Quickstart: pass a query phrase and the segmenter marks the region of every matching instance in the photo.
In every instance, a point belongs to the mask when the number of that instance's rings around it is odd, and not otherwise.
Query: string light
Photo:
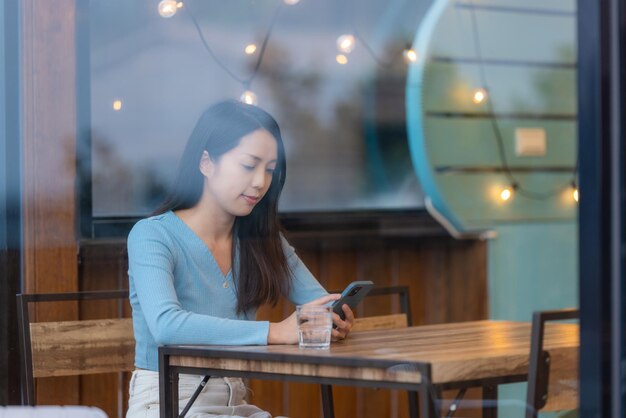
[[[487,94],[486,90],[482,88],[475,89],[472,95],[472,101],[476,104],[480,104],[484,102],[487,98]]]
[[[169,18],[175,15],[179,7],[177,0],[162,0],[158,5],[158,11],[160,15],[164,18]],[[182,6],[182,1],[181,4]]]
[[[249,89],[257,74],[263,59],[265,51],[283,3],[278,3],[272,16],[271,21],[266,34],[261,45],[257,60],[251,75],[247,78],[240,77],[228,68],[219,58],[215,53],[209,44],[193,12],[187,3],[186,9],[192,21],[204,48],[215,61],[218,65],[225,72],[234,80],[238,82],[244,87],[245,91],[240,97],[241,101],[252,105],[256,105],[258,100],[256,95]],[[256,45],[250,44],[243,50],[247,53],[254,47],[252,53],[256,52]]]
[[[353,35],[348,34],[344,34],[338,37],[336,42],[338,50],[343,53],[349,53],[354,49],[355,43],[355,39]]]
[[[115,111],[118,111],[122,109],[122,101],[120,100],[115,100],[112,106]]]
[[[517,191],[519,187],[518,183],[514,182],[500,191],[499,196],[501,200],[501,201],[506,202],[510,200],[514,197],[515,192]]]
[[[387,60],[383,60],[377,56],[377,54],[368,43],[365,37],[361,35],[357,28],[354,17],[354,13],[348,13],[350,26],[351,35],[355,41],[358,40],[359,44],[381,68],[392,68],[397,59],[403,58],[406,64],[409,64],[417,61],[418,57],[416,51],[411,48],[411,42],[405,43],[405,48],[393,53],[391,58]],[[358,8],[359,4],[354,0],[348,0],[347,10],[354,10]]]
[[[512,196],[512,190],[509,188],[504,188],[500,193],[500,197],[502,201],[508,201]]]
[[[250,90],[246,90],[240,97],[240,100],[245,103],[251,105],[255,105],[255,107],[258,103],[258,100],[256,94]]]
[[[283,0],[283,2],[278,3],[275,10],[265,37],[260,47],[256,64],[250,77],[246,78],[240,77],[228,68],[219,58],[212,49],[190,7],[189,2],[185,3],[185,8],[193,23],[201,41],[205,49],[218,65],[234,80],[240,83],[245,89],[244,93],[239,97],[241,101],[252,104],[257,104],[257,96],[249,89],[257,74],[264,56],[265,50],[280,11],[283,4],[290,5],[298,4],[301,0]],[[354,49],[357,38],[361,42],[366,50],[378,64],[384,67],[391,67],[393,62],[386,63],[377,58],[373,51],[359,35],[355,29],[354,34],[345,34],[340,36],[337,40],[337,47],[340,52],[335,58],[340,65],[344,65],[348,63],[348,59],[346,55]],[[164,17],[172,17],[176,12],[176,8],[183,8],[183,2],[178,2],[174,0],[162,0],[159,4],[159,13]],[[409,44],[402,54],[407,62],[415,62],[418,58],[417,53],[411,48]],[[243,51],[249,56],[257,52],[258,47],[254,44],[247,44]]]
[[[416,62],[418,57],[416,52],[413,48],[409,48],[404,50],[403,51],[403,57],[406,63],[412,63]]]
[[[493,100],[486,101],[489,118],[496,141],[497,145],[499,158],[503,171],[509,180],[513,185],[513,189],[505,200],[511,199],[513,190],[521,195],[530,199],[543,200],[551,198],[563,192],[564,189],[576,181],[571,179],[565,184],[553,190],[545,192],[538,192],[525,188],[517,181],[510,168],[506,156],[503,137],[495,116],[494,109]],[[470,13],[473,41],[476,55],[478,60],[480,80],[483,86],[487,88],[486,76],[483,64],[481,45],[478,35],[478,27],[473,0],[470,0]],[[477,89],[474,93],[473,101],[477,104],[483,102],[487,99],[487,94],[485,89]],[[573,179],[575,179],[578,168],[578,162],[572,173]],[[572,196],[577,201],[578,192],[575,189]],[[481,90],[483,90],[482,100],[478,102],[475,100],[481,98],[481,94],[476,94]],[[503,191],[504,195],[501,194],[501,199],[508,194]]]
[[[579,202],[579,191],[577,186],[575,182],[573,182],[571,188],[572,186],[572,196],[575,202]]]

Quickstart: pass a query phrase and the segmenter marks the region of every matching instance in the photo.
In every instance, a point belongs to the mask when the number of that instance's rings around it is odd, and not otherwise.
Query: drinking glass
[[[299,334],[299,348],[325,349],[329,349],[330,345],[332,325],[332,308],[327,306],[321,306],[301,305],[297,307],[297,319]]]

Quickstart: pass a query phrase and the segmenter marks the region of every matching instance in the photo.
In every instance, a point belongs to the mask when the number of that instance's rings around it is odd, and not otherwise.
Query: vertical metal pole
[[[528,374],[528,380],[526,405],[527,409],[525,414],[526,418],[536,418],[538,413],[538,399],[540,395],[540,389],[538,383],[539,368],[541,368],[540,359],[542,352],[544,333],[544,325],[540,312],[535,312],[533,315],[533,319],[531,333],[531,340],[529,365]]]
[[[436,400],[434,394],[435,390],[432,384],[432,377],[430,364],[418,364],[417,368],[421,376],[421,383],[419,389],[419,396],[420,418],[438,418],[439,416],[436,404]],[[416,416],[411,418],[417,418]]]
[[[611,81],[610,98],[611,122],[610,126],[611,186],[610,192],[611,232],[610,250],[611,254],[611,311],[610,315],[611,331],[610,363],[611,403],[611,416],[618,417],[624,417],[624,392],[625,388],[624,377],[626,365],[624,358],[624,256],[624,225],[623,221],[624,207],[624,141],[625,137],[624,120],[624,79],[626,75],[624,58],[625,26],[625,13],[624,0],[612,0],[609,16],[610,22],[610,73]]]
[[[22,291],[22,272],[21,268],[22,246],[21,224],[22,220],[21,180],[22,176],[21,143],[20,123],[21,119],[20,94],[21,82],[20,76],[21,1],[2,1],[0,5],[2,9],[0,22],[2,58],[0,96],[2,112],[0,116],[0,164],[0,219],[0,293],[0,318],[3,325],[0,329],[0,404],[5,405],[18,404],[22,402],[19,338],[19,332],[17,322],[17,308],[15,295]]]
[[[159,400],[160,418],[175,418],[173,407],[171,371],[169,364],[169,355],[164,353],[162,348],[159,348]]]
[[[418,418],[419,416],[419,393],[414,391],[408,391],[407,393],[408,397],[409,409],[409,416],[412,418]]]
[[[434,400],[431,396],[431,390],[430,384],[426,383],[420,387],[419,394],[420,395],[419,399],[420,413],[419,417],[424,418],[438,418],[438,416],[435,412],[436,408],[434,404]],[[417,416],[410,418],[418,418]]]
[[[322,404],[323,410],[323,418],[334,418],[334,406],[332,390],[332,385],[322,384],[321,387]]]
[[[578,0],[578,85],[580,206],[579,211],[579,238],[581,337],[580,366],[580,414],[582,418],[624,417],[624,412],[624,294],[624,237],[623,224],[624,200],[624,75],[624,43],[626,39],[624,32],[624,0],[590,1]]]
[[[498,386],[483,386],[483,418],[497,418],[498,412],[498,406],[497,402],[498,398]]]

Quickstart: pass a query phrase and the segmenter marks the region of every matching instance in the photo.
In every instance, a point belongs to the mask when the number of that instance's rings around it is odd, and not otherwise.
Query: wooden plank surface
[[[82,374],[101,373],[133,370],[135,341],[133,334],[132,321],[129,317],[121,319],[108,319],[35,323],[31,323],[31,337],[33,357],[33,377],[69,376]]]
[[[305,363],[296,361],[287,363],[258,360],[203,358],[192,356],[179,356],[169,364],[190,367],[207,368],[234,371],[241,371],[258,372],[274,374],[286,374],[302,376],[323,377],[358,380],[415,383],[421,383],[421,376],[416,372],[392,368],[386,369],[375,367],[349,367],[330,365]]]
[[[128,267],[125,246],[121,245],[114,245],[101,241],[96,241],[93,246],[82,247],[79,256],[80,291],[104,291],[114,289],[128,289],[128,279],[127,275]],[[127,410],[130,380],[131,376],[130,372],[116,373],[90,374],[80,376],[80,395],[81,404],[100,408],[111,418],[125,418]],[[96,300],[80,301],[79,306],[79,318],[83,320],[92,319],[130,317],[131,309],[128,299],[123,300],[109,299],[107,300]]]
[[[273,346],[211,347],[228,352],[239,353],[243,359],[249,354],[269,354],[274,356],[271,368],[274,373],[298,374],[304,357],[315,357],[322,363],[329,358],[337,359],[344,358],[348,367],[350,359],[385,360],[397,360],[400,364],[404,362],[426,362],[432,364],[432,383],[443,383],[511,376],[527,373],[530,342],[530,324],[504,321],[477,321],[470,322],[414,327],[396,330],[354,332],[347,340],[332,344],[329,351],[301,350],[296,346],[277,345]],[[579,344],[577,324],[549,324],[546,329],[544,346],[555,359],[550,368],[554,371],[574,369]],[[171,357],[171,364],[183,366],[200,366],[205,359],[196,358],[190,363],[190,357]],[[319,368],[319,376],[327,376],[328,369]],[[241,360],[243,369],[252,360]],[[346,378],[355,378],[346,373]],[[338,377],[334,371],[331,377]]]
[[[356,318],[352,331],[355,332],[373,330],[407,328],[407,316],[404,314],[391,314],[389,315],[382,315],[360,318]]]
[[[61,0],[52,2],[44,0],[25,0],[19,2],[20,16],[21,61],[20,65],[22,133],[21,144],[22,169],[21,174],[22,242],[20,248],[23,258],[23,289],[24,293],[74,291],[78,290],[76,227],[77,223],[76,174],[76,45],[76,31],[75,0]],[[35,387],[36,403],[47,405],[80,403],[78,378],[55,378]],[[32,319],[64,320],[77,318],[77,304],[39,304],[31,313]]]

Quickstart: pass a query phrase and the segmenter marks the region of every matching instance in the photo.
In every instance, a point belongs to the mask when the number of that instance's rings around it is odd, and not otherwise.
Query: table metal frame
[[[237,377],[300,382],[318,384],[327,384],[377,388],[399,389],[409,391],[409,417],[433,418],[441,416],[436,402],[441,399],[441,391],[451,389],[465,389],[473,387],[482,387],[483,393],[483,418],[497,418],[497,385],[527,381],[527,374],[505,376],[494,378],[470,380],[437,384],[431,384],[431,364],[426,362],[406,362],[395,360],[387,360],[363,358],[318,356],[248,351],[236,351],[217,346],[192,346],[175,345],[159,347],[160,418],[178,418],[179,405],[178,394],[178,376],[182,373],[214,376],[219,377]],[[422,380],[418,383],[319,376],[291,373],[278,373],[249,370],[232,370],[225,368],[189,367],[169,364],[172,356],[240,360],[337,366],[346,368],[379,368],[383,370],[393,370],[412,371],[419,374]],[[454,411],[450,411],[447,416],[452,416]]]

